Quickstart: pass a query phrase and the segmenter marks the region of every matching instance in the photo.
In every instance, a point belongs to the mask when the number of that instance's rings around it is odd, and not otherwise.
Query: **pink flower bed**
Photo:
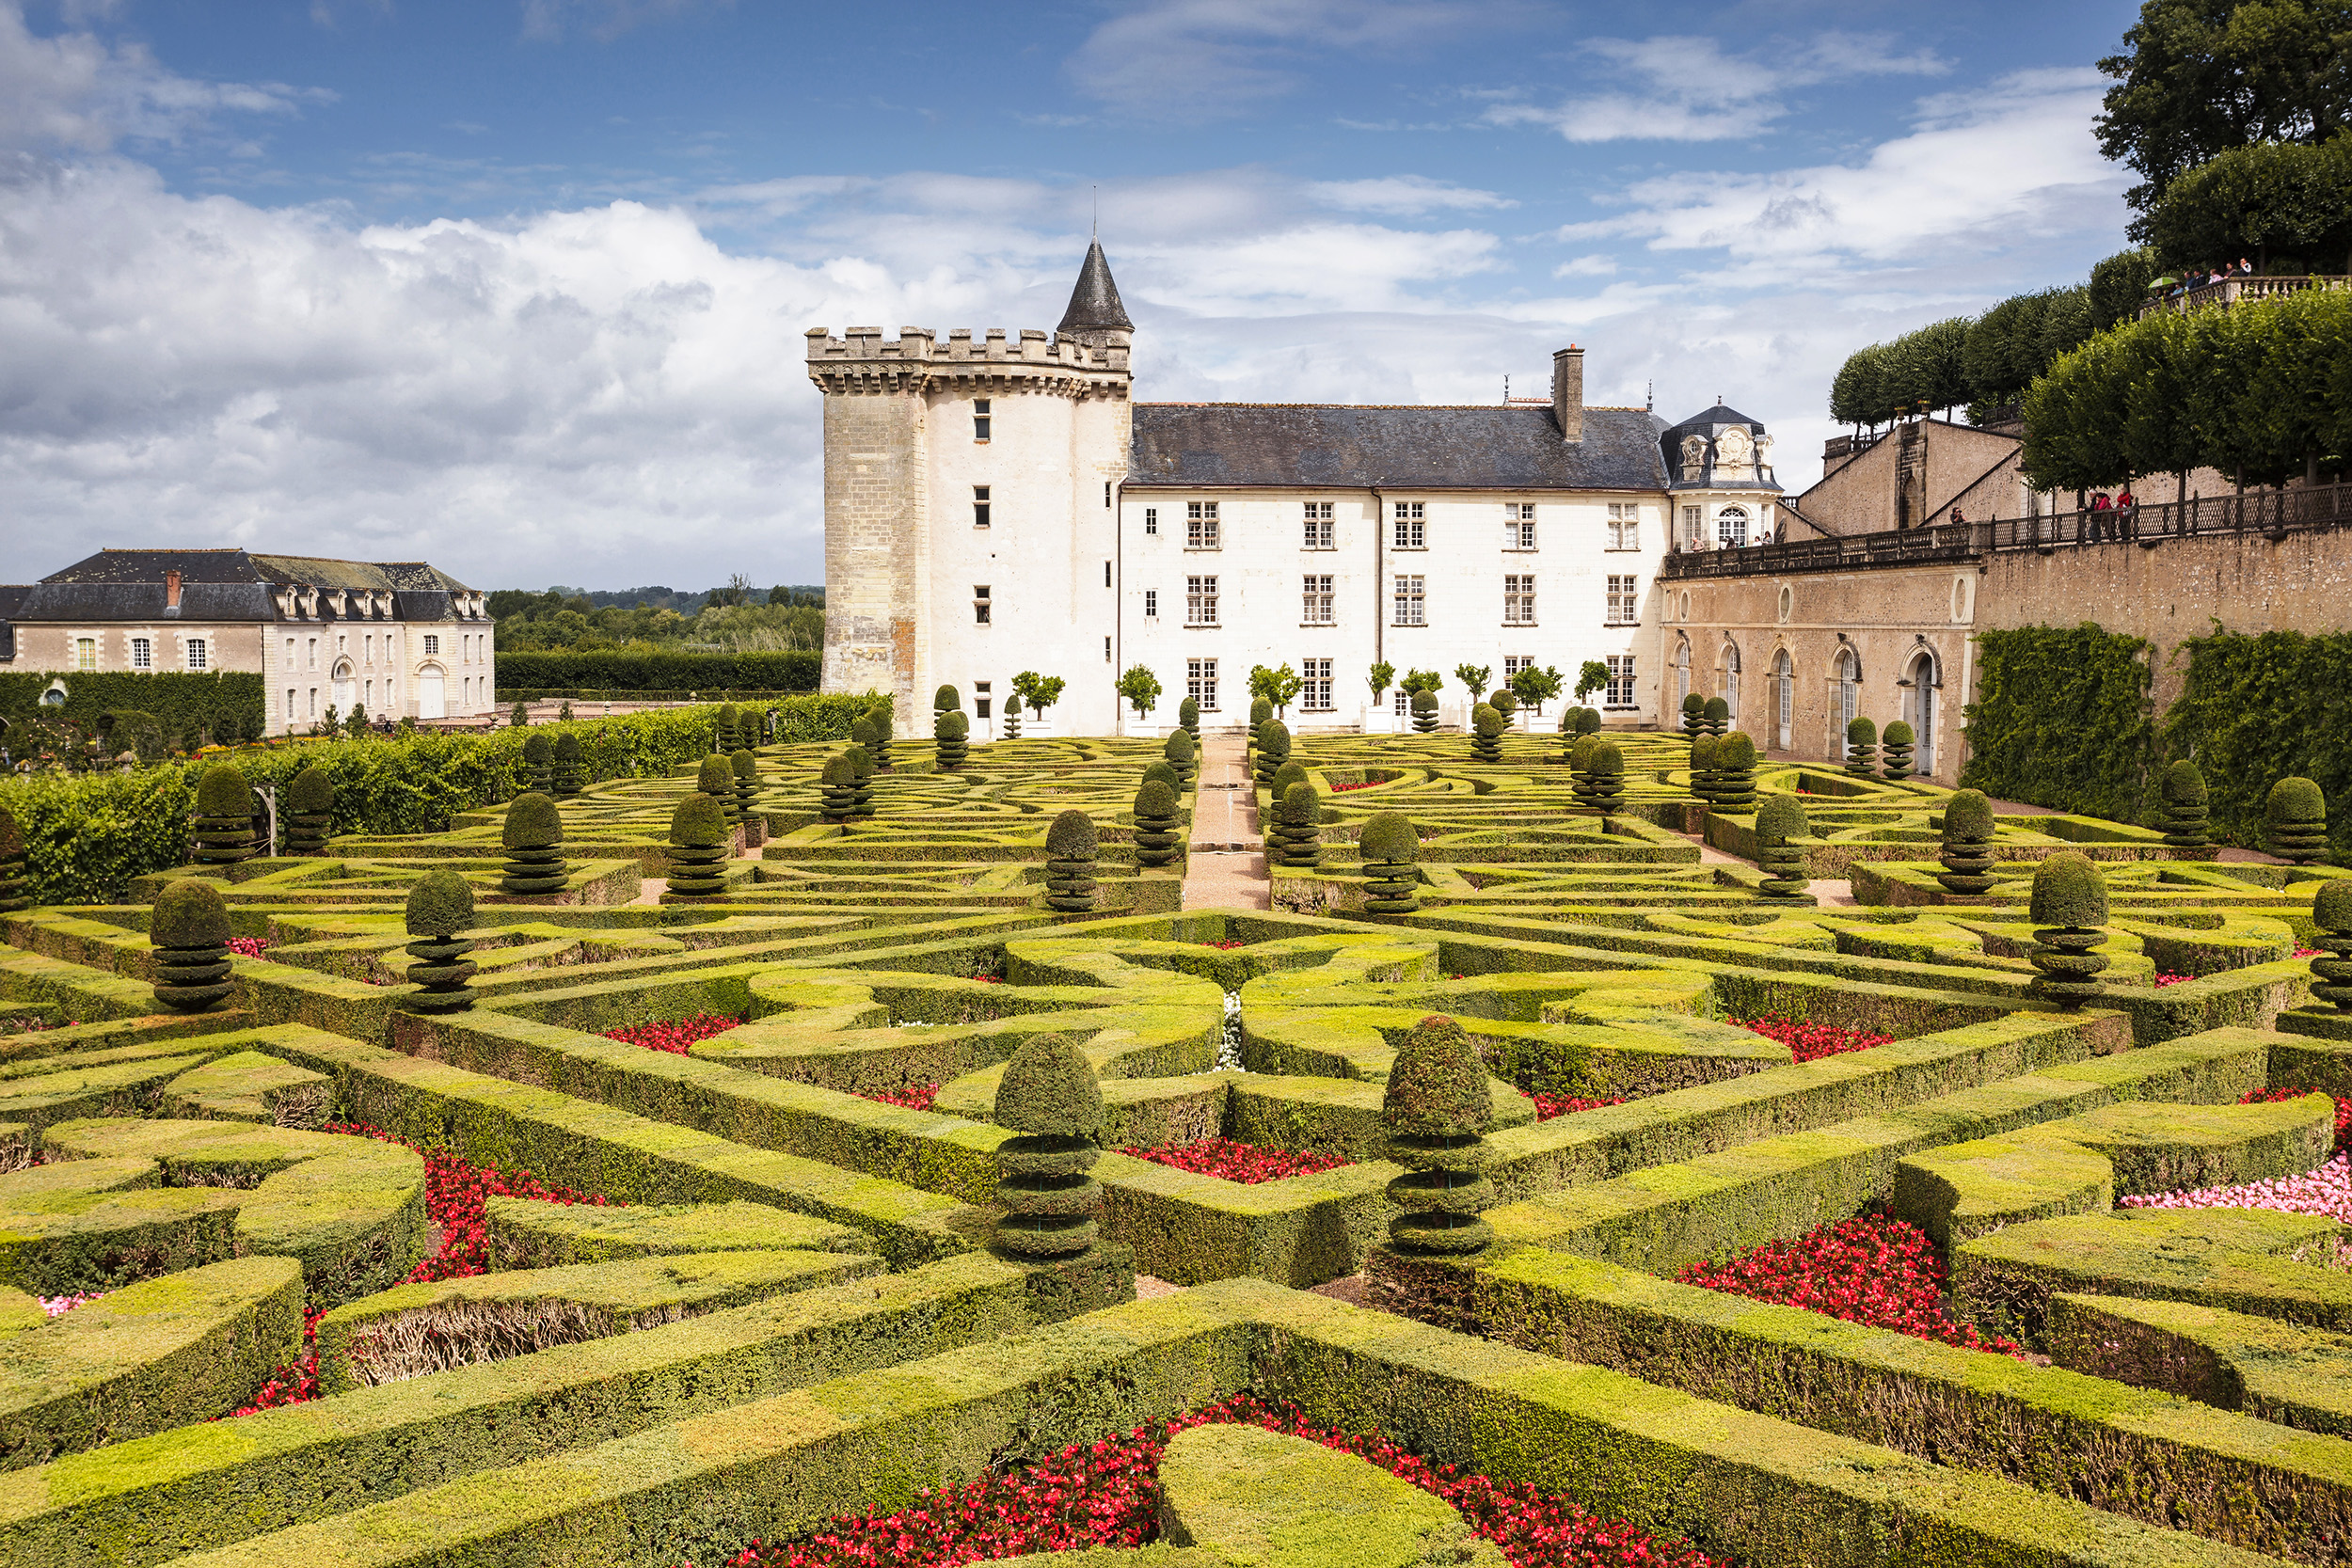
[[[670,1053],[686,1054],[692,1043],[711,1037],[739,1025],[744,1020],[723,1015],[698,1014],[683,1021],[657,1021],[607,1032],[604,1037]]]
[[[2352,1099],[2335,1097],[2335,1152],[2332,1158],[2312,1171],[2232,1186],[2119,1196],[2120,1207],[2170,1210],[2249,1208],[2335,1218],[2352,1224]],[[2284,1101],[2320,1091],[2300,1086],[2251,1091],[2241,1098],[2240,1103]]]
[[[259,958],[273,943],[267,939],[232,937],[226,940],[225,945],[231,954],[249,958]]]
[[[99,1300],[105,1292],[76,1293],[54,1297],[38,1298],[47,1316],[53,1319],[71,1311],[79,1307]]]
[[[1262,1147],[1214,1135],[1195,1142],[1152,1148],[1133,1147],[1119,1150],[1124,1154],[1184,1170],[1246,1184],[1255,1184],[1301,1175],[1315,1174],[1345,1166],[1352,1162],[1330,1155]]]

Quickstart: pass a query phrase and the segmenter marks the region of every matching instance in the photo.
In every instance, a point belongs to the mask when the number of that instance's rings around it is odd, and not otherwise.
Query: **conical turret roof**
[[[1057,329],[1057,334],[1104,330],[1134,331],[1133,322],[1126,315],[1099,239],[1091,242],[1068,308]]]

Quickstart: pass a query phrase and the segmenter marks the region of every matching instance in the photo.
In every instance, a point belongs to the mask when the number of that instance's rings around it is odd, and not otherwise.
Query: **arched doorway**
[[[340,718],[347,718],[356,697],[356,689],[354,683],[354,667],[348,659],[338,659],[332,671],[332,702]]]
[[[1722,660],[1723,694],[1729,711],[1727,721],[1729,728],[1738,728],[1740,723],[1740,658],[1737,644],[1727,641],[1723,648]]]
[[[1687,636],[1678,637],[1675,658],[1676,695],[1675,700],[1674,721],[1678,724],[1682,704],[1692,691],[1692,655]]]
[[[418,701],[420,720],[437,720],[447,717],[446,675],[438,665],[427,665],[419,671]]]
[[[1936,736],[1936,696],[1941,685],[1934,651],[1923,647],[1915,654],[1904,681],[1904,716],[1915,731],[1915,768],[1920,775],[1932,775],[1937,769]]]
[[[1772,673],[1775,726],[1774,748],[1784,753],[1793,750],[1793,710],[1794,674],[1793,661],[1786,648],[1776,651]]]

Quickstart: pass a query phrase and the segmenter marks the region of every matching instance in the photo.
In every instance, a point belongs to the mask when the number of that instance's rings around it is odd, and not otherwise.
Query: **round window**
[[[39,702],[42,706],[58,707],[64,705],[68,697],[68,689],[60,682],[54,682],[51,686],[41,693]]]
[[[1951,594],[1950,617],[1954,624],[1963,624],[1969,619],[1972,597],[1972,588],[1970,578],[1965,576],[1957,576],[1954,580]]]
[[[1793,609],[1793,588],[1783,584],[1778,593],[1777,615],[1780,623],[1786,625],[1790,619]]]

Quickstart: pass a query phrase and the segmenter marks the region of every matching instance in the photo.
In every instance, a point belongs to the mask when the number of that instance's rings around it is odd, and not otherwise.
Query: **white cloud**
[[[1411,216],[1438,210],[1490,210],[1514,208],[1519,203],[1500,194],[1454,184],[1415,175],[1311,183],[1307,190],[1313,198],[1338,210]]]
[[[112,46],[85,32],[44,38],[31,34],[18,0],[0,0],[0,150],[66,149],[91,151],[108,149],[120,140],[172,140],[206,126],[213,116],[225,112],[282,114],[291,112],[299,101],[328,97],[275,84],[257,85],[201,82],[167,71],[138,45]]]

